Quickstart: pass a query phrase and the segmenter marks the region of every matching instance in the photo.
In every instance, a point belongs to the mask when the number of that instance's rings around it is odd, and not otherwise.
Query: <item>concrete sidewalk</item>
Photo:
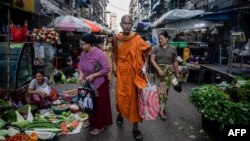
[[[144,121],[138,125],[143,135],[143,141],[211,141],[207,134],[202,130],[201,123],[201,115],[197,111],[197,110],[188,100],[188,94],[191,88],[195,87],[197,85],[186,83],[188,84],[183,84],[183,91],[180,93],[175,92],[171,87],[170,91],[167,106],[166,112],[167,116],[167,120],[163,121],[159,118],[154,121]],[[114,82],[110,90],[113,121],[113,125],[105,128],[105,131],[97,136],[93,136],[89,134],[92,128],[82,129],[80,134],[73,135],[59,136],[57,140],[60,141],[86,141],[84,140],[91,141],[133,141],[132,130],[132,125],[126,119],[122,127],[117,127],[115,123],[116,118],[117,114],[115,107],[115,101]],[[80,85],[77,84],[57,84],[53,87],[64,90],[68,90],[76,88]]]

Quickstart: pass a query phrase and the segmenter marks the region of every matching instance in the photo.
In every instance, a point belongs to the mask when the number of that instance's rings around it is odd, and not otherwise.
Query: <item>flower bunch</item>
[[[57,43],[59,39],[59,34],[53,29],[55,28],[46,28],[44,27],[40,29],[34,29],[32,33],[32,36],[34,40],[36,40],[52,44],[57,44]]]

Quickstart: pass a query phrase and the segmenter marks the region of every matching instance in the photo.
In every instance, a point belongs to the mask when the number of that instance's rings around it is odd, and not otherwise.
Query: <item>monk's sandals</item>
[[[141,130],[135,129],[133,131],[134,140],[137,141],[142,141],[142,133],[139,131]]]
[[[123,123],[123,119],[119,114],[116,120],[116,123],[118,127],[121,127]]]

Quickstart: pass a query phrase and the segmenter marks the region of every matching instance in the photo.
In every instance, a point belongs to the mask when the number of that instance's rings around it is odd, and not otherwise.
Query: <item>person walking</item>
[[[96,37],[92,34],[86,34],[81,37],[80,42],[80,46],[83,50],[81,54],[80,61],[78,66],[79,72],[79,79],[80,81],[85,80],[91,82],[96,90],[98,91],[98,97],[96,98],[95,105],[95,113],[89,117],[89,121],[90,125],[94,126],[95,129],[90,132],[90,134],[95,135],[97,135],[101,133],[104,129],[104,127],[112,124],[111,106],[110,101],[109,81],[107,77],[108,74],[110,70],[109,64],[107,58],[102,50],[94,46],[94,45],[96,41]],[[98,69],[94,66],[99,65]]]
[[[110,64],[110,67],[112,67],[112,59],[111,55],[112,57],[113,42],[113,34],[108,34],[107,38],[106,39],[106,43],[104,49],[104,51],[107,57]],[[107,76],[109,76],[109,80],[112,81],[112,72],[110,71],[109,75]],[[111,86],[111,81],[110,84]]]
[[[142,68],[146,68],[148,61],[148,54],[151,48],[137,33],[131,32],[132,24],[132,18],[128,15],[126,15],[121,18],[121,22],[120,24],[122,28],[123,32],[115,35],[114,42],[114,47],[112,52],[113,68],[112,67],[113,72],[116,77],[116,106],[118,113],[117,119],[116,120],[116,124],[121,127],[123,123],[123,118],[127,118],[129,122],[133,123],[133,136],[136,141],[142,141],[142,135],[138,127],[138,122],[142,121],[138,111],[138,89],[142,89],[147,86],[147,82],[145,78],[142,73]]]
[[[177,52],[176,48],[172,47],[169,46],[168,42],[170,38],[167,32],[165,31],[158,35],[159,41],[159,46],[154,47],[151,53],[150,61],[156,71],[154,71],[158,74],[155,74],[155,79],[158,89],[159,96],[160,110],[160,117],[162,120],[166,120],[165,109],[169,90],[171,81],[173,74],[173,72],[178,80],[179,76],[178,65],[177,56]]]

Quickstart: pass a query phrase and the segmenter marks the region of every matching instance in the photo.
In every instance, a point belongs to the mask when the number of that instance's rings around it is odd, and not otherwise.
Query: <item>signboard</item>
[[[23,9],[30,12],[35,13],[35,0],[14,0],[13,2],[13,6],[15,6]]]

